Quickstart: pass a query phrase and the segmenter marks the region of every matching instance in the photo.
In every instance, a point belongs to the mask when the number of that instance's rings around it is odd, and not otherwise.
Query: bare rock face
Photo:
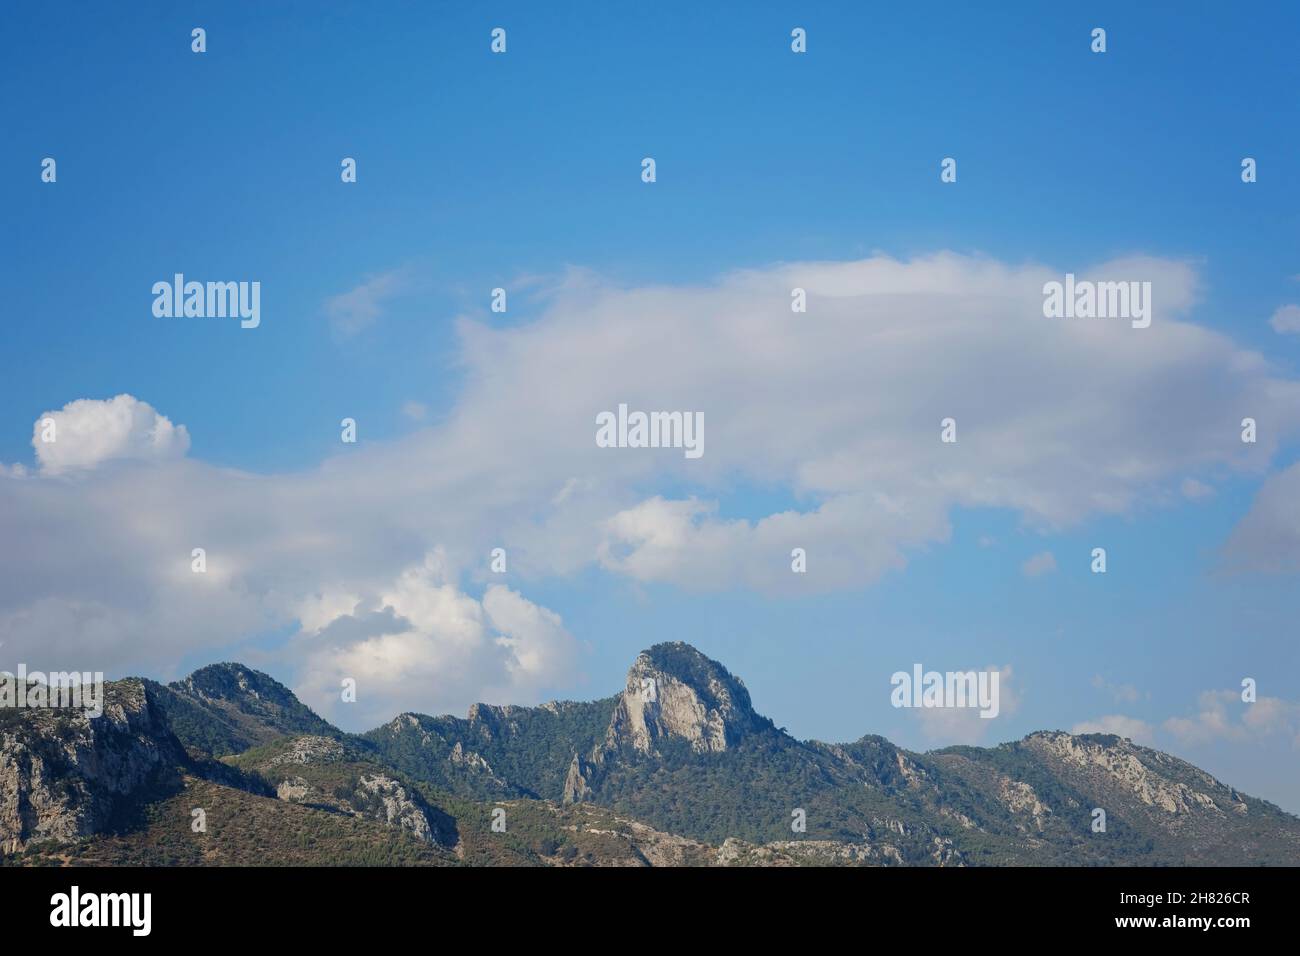
[[[1124,738],[1095,736],[1076,736],[1059,732],[1042,732],[1028,736],[1024,743],[1066,773],[1106,784],[1136,800],[1143,805],[1169,814],[1182,815],[1197,811],[1214,813],[1233,812],[1244,815],[1248,807],[1234,791],[1199,769],[1160,752],[1141,747]]]
[[[581,802],[591,798],[593,792],[589,782],[592,772],[590,765],[575,753],[566,776],[563,789],[562,804],[569,804]]]
[[[912,759],[902,751],[896,751],[895,758],[898,771],[909,788],[916,789],[922,787],[927,781],[928,773]]]
[[[374,815],[387,824],[407,830],[418,838],[427,842],[437,842],[423,806],[415,801],[410,791],[397,780],[382,774],[375,774],[371,776],[362,775],[359,780],[359,790],[376,798],[378,806]]]
[[[1034,830],[1042,830],[1047,816],[1052,813],[1051,808],[1041,801],[1032,786],[1021,781],[1015,781],[1000,775],[997,785],[997,796],[1004,806],[1014,814],[1027,816],[1031,822]]]
[[[290,764],[307,765],[312,764],[316,765],[341,761],[347,758],[343,744],[334,739],[320,736],[305,735],[295,739],[289,749],[266,762],[260,769],[270,769],[278,766]]]
[[[96,833],[106,825],[116,810],[186,760],[184,751],[150,701],[144,684],[136,679],[106,684],[103,714],[92,718],[84,710],[50,709],[0,712],[0,851],[20,851],[30,843],[48,840],[67,842]]]
[[[304,778],[296,776],[281,780],[276,787],[276,795],[278,799],[288,802],[305,802],[312,793],[312,788]]]
[[[511,705],[494,705],[483,703],[474,703],[470,707],[466,716],[473,732],[487,740],[511,736],[519,732],[517,717],[527,712],[528,708]]]
[[[628,673],[625,687],[612,717],[603,748],[609,753],[627,747],[644,754],[655,754],[657,742],[671,737],[685,740],[696,753],[723,752],[734,746],[744,736],[772,725],[754,712],[745,685],[717,663],[685,643],[677,642],[656,645],[638,656]]]

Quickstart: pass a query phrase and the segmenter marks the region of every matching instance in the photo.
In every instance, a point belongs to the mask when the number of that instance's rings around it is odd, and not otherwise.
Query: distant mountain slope
[[[486,800],[522,796],[561,801],[569,764],[576,752],[590,750],[605,732],[616,697],[589,703],[555,702],[536,707],[473,705],[466,719],[405,714],[362,736],[376,754],[395,768],[460,795]]]
[[[542,708],[474,708],[468,721],[408,714],[366,735],[379,754],[418,779],[481,797],[534,795],[564,802],[593,802],[666,831],[714,845],[733,837],[759,846],[793,839],[875,847],[879,861],[911,864],[1070,865],[1206,863],[1300,863],[1300,819],[1239,793],[1183,761],[1116,737],[1041,733],[995,748],[961,747],[917,755],[874,735],[842,746],[795,739],[755,712],[742,681],[690,646],[679,642],[653,646],[636,658],[619,697],[592,704]],[[1105,833],[1092,831],[1094,807],[1108,814]],[[558,764],[568,752],[563,784],[557,790]],[[791,830],[797,816],[807,823],[801,834]]]
[[[374,820],[300,805],[250,793],[207,780],[185,777],[180,788],[143,804],[131,826],[117,829],[67,845],[34,844],[16,861],[29,864],[189,866],[348,865],[455,865],[458,861],[450,850]],[[193,809],[202,809],[206,815],[206,832],[193,832]]]
[[[370,818],[401,829],[420,840],[452,848],[458,841],[455,819],[428,802],[417,789],[387,767],[375,762],[365,750],[346,740],[317,736],[285,737],[225,761],[266,781],[279,799],[347,815]]]
[[[288,734],[313,734],[338,738],[342,733],[302,704],[291,691],[267,675],[235,663],[221,663],[204,667],[182,680],[166,685],[148,681],[158,707],[163,712],[177,737],[188,747],[217,756],[240,753],[252,746],[271,741]]]
[[[955,747],[917,755],[874,735],[844,745],[796,740],[755,711],[743,681],[687,644],[656,644],[636,658],[619,695],[589,703],[562,702],[533,707],[474,705],[465,719],[404,714],[364,735],[346,735],[314,714],[277,681],[237,664],[215,664],[169,686],[133,679],[110,684],[104,716],[50,711],[0,712],[0,860],[7,862],[223,863],[473,865],[947,865],[1300,864],[1300,819],[1228,787],[1190,764],[1119,737],[1042,732],[992,748]],[[195,807],[208,813],[206,833],[190,829]],[[1106,830],[1093,832],[1093,812],[1105,810]]]

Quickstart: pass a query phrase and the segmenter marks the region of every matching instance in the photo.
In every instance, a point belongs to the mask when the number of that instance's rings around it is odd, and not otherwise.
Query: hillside
[[[1115,736],[1040,732],[993,748],[953,747],[918,755],[871,735],[845,745],[796,740],[755,710],[742,680],[686,644],[659,644],[637,656],[618,695],[593,702],[557,702],[535,707],[475,705],[464,718],[406,713],[365,734],[348,735],[324,721],[272,678],[237,664],[211,665],[172,685],[131,679],[109,684],[103,717],[54,710],[0,713],[0,860],[19,864],[334,865],[1300,865],[1300,819],[1234,789],[1184,761]],[[1093,808],[1106,809],[1107,831],[1092,832]],[[198,808],[204,812],[205,830],[191,825]]]

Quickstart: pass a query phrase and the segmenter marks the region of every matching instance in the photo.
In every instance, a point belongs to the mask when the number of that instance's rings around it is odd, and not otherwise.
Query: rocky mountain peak
[[[182,680],[165,685],[145,681],[173,731],[187,748],[219,756],[236,754],[286,735],[307,734],[336,737],[341,733],[301,703],[287,687],[265,674],[237,663],[220,663],[201,668]]]
[[[655,753],[657,739],[682,738],[697,752],[720,752],[728,750],[747,734],[772,727],[771,723],[754,712],[746,686],[723,666],[684,642],[660,643],[641,653],[628,671],[625,687],[613,714],[605,743],[605,750],[615,750],[628,746],[643,753]]]
[[[235,702],[251,700],[283,706],[298,704],[297,700],[291,691],[268,675],[236,663],[225,662],[206,666],[195,671],[185,679],[172,685],[173,689],[182,690],[203,699]]]

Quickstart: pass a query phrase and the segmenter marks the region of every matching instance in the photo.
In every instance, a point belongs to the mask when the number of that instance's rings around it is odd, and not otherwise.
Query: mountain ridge
[[[210,665],[168,685],[136,677],[111,683],[104,718],[50,712],[0,718],[0,859],[17,860],[151,859],[176,853],[177,807],[189,794],[257,816],[256,838],[227,827],[220,846],[205,835],[212,863],[256,860],[254,838],[285,860],[423,865],[748,864],[1010,865],[1237,864],[1300,863],[1300,819],[1228,786],[1188,762],[1114,735],[1038,731],[991,748],[955,746],[914,754],[875,734],[842,744],[798,740],[757,712],[741,679],[688,644],[665,641],[636,656],[620,693],[593,701],[554,701],[536,706],[473,704],[464,718],[405,712],[363,734],[347,734],[320,718],[273,678],[235,662]],[[1093,829],[1098,809],[1105,812],[1105,830]],[[495,830],[497,810],[507,829]]]

